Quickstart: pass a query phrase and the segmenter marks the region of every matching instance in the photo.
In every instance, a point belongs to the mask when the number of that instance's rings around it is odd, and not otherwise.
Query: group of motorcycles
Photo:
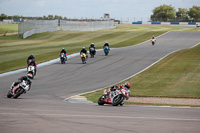
[[[8,98],[17,98],[21,95],[26,93],[26,92],[30,90],[31,86],[32,83],[30,79],[34,79],[35,75],[36,75],[37,67],[35,61],[35,59],[31,59],[27,61],[28,65],[27,70],[27,76],[22,77],[18,79],[18,82],[13,82],[7,95]],[[98,103],[99,105],[110,104],[114,106],[118,106],[118,105],[122,106],[124,104],[124,100],[126,100],[129,98],[130,94],[130,90],[125,87],[119,85],[111,87],[108,91],[106,90],[104,90],[104,94],[99,98]],[[61,53],[60,56],[60,60],[62,65],[63,64],[67,61],[67,57],[65,53]],[[83,64],[87,63],[86,62],[87,55],[85,53],[81,53],[80,56]],[[94,48],[90,48],[90,55],[93,59],[96,52]],[[109,52],[109,47],[105,45],[104,50],[105,56],[107,56]]]
[[[67,55],[65,53],[61,53],[60,56],[60,60],[61,64],[65,64],[65,63],[67,60]],[[86,54],[82,52],[81,51],[80,56],[81,60],[83,64],[86,64],[87,56],[87,54]],[[90,50],[89,54],[90,53],[91,58],[94,58],[94,56],[96,53],[96,51],[94,47],[90,47],[89,52]],[[104,49],[105,56],[107,56],[110,50],[108,46],[105,46]]]
[[[28,76],[24,76],[20,78],[19,78],[17,82],[13,82],[11,86],[9,91],[8,92],[7,97],[10,98],[17,98],[21,95],[26,93],[26,92],[30,90],[31,86],[32,83],[30,79],[33,79],[36,74],[37,68],[36,64],[34,59],[30,59],[29,61],[28,59],[27,75]]]

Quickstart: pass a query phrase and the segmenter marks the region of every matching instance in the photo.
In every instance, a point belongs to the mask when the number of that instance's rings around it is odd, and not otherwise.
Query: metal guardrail
[[[65,30],[82,31],[92,31],[106,29],[110,29],[115,28],[114,24],[114,20],[107,20],[91,21],[87,21],[83,20],[79,21],[58,20],[30,20],[19,24],[18,29],[18,34],[20,38],[25,38],[32,35],[36,33],[39,33],[51,31]]]

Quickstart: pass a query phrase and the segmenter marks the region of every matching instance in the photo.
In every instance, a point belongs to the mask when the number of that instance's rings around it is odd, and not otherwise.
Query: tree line
[[[178,11],[174,10],[176,9],[170,5],[167,5],[163,4],[163,5],[156,7],[152,10],[153,14],[152,16],[151,14],[151,21],[158,21],[162,22],[160,21],[169,22],[167,21],[176,22],[182,22],[186,21],[189,22],[187,21],[199,22],[200,20],[200,6],[194,6],[188,10],[187,8],[178,8]]]
[[[7,16],[6,14],[2,13],[0,17],[0,21],[3,21],[5,19],[15,19],[13,20],[27,19],[32,20],[30,19],[44,20],[50,20],[59,19],[63,19],[67,20],[67,17],[63,17],[58,15],[51,15],[40,17],[29,17],[16,15],[12,16]]]

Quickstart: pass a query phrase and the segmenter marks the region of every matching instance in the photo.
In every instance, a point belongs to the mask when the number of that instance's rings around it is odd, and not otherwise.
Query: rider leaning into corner
[[[80,54],[83,53],[87,54],[86,55],[86,61],[88,57],[87,49],[86,51],[85,47],[84,46],[80,52]]]
[[[115,91],[117,87],[118,88],[119,87],[121,89],[129,90],[131,86],[130,83],[127,82],[127,83],[120,85],[112,86],[108,92],[107,91],[108,96],[111,91]],[[121,105],[125,104],[123,103],[125,102],[121,103]],[[129,93],[129,95],[130,95],[130,94]]]
[[[13,83],[11,88],[14,93],[14,89],[13,88],[19,84],[24,80],[29,82],[29,87],[30,85],[29,89],[30,91],[31,83],[32,83],[28,76],[20,76],[22,77],[18,78],[18,81]]]
[[[32,54],[28,57],[27,62],[27,66],[32,65],[36,67],[37,69],[37,64],[36,64],[34,55]],[[31,60],[31,62],[28,61]]]
[[[91,54],[90,48],[95,48],[94,49],[95,51],[94,56],[96,52],[94,43],[91,43],[90,47],[89,46],[89,51]]]

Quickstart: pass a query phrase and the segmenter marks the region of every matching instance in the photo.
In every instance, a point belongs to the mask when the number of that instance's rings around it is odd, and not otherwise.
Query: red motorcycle
[[[100,105],[108,104],[112,104],[114,106],[122,105],[121,106],[124,104],[124,99],[128,100],[128,99],[130,95],[130,90],[123,86],[121,86],[117,85],[117,86],[110,87],[112,88],[107,91],[108,90],[104,90],[104,94],[99,98],[98,103]]]
[[[156,41],[156,39],[152,39],[151,42],[152,40],[152,45],[154,45]]]

